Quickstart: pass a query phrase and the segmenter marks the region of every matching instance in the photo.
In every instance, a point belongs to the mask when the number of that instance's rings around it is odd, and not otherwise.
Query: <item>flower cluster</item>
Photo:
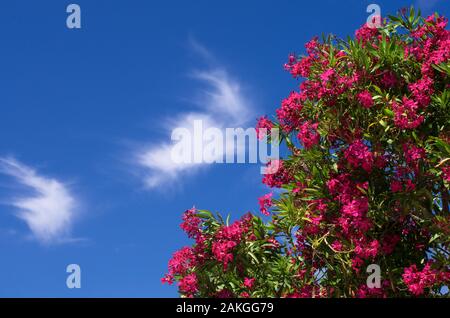
[[[312,123],[309,121],[305,121],[304,123],[300,125],[298,129],[299,131],[297,136],[299,140],[301,140],[305,149],[309,149],[313,147],[315,145],[319,143],[320,137],[319,133],[317,131],[318,123]]]
[[[419,109],[418,104],[414,100],[403,97],[402,102],[398,103],[395,101],[392,102],[392,108],[395,114],[394,121],[395,125],[400,128],[407,129],[414,129],[418,127],[423,123],[424,119],[424,115],[419,115],[418,110]]]
[[[268,193],[258,199],[261,213],[267,216],[270,214],[268,210],[273,204],[272,201],[272,197],[273,193]]]
[[[185,247],[174,253],[168,265],[169,271],[162,279],[162,282],[172,284],[176,278],[179,278],[178,284],[180,292],[181,292],[187,296],[193,296],[197,292],[198,288],[197,283],[196,274],[192,272],[197,262],[196,256],[191,248]]]
[[[430,288],[439,283],[444,283],[444,284],[450,280],[450,272],[440,272],[436,269],[432,269],[432,263],[428,262],[420,272],[415,264],[411,265],[411,266],[404,269],[404,273],[402,274],[403,280],[406,285],[411,293],[416,296],[422,295],[424,293],[425,289]]]
[[[279,188],[285,184],[289,183],[292,179],[292,177],[285,165],[283,160],[274,159],[270,161],[267,165],[265,174],[262,181],[263,183],[272,188],[273,187]]]
[[[373,153],[369,150],[368,146],[364,144],[363,140],[357,140],[353,142],[353,143],[349,145],[348,149],[345,150],[344,154],[345,158],[348,162],[353,168],[357,168],[361,167],[367,172],[371,172],[373,166],[374,158]]]
[[[196,210],[197,209],[193,208],[186,211],[183,216],[183,223],[180,224],[181,229],[191,238],[196,238],[200,236],[201,235],[201,231],[199,227],[201,222],[200,218],[196,216]]]
[[[305,100],[305,96],[303,96],[296,92],[292,92],[289,97],[283,100],[280,108],[276,111],[278,119],[280,123],[283,130],[289,132],[299,125],[302,119],[300,113],[303,107],[302,104],[302,100]]]
[[[255,246],[262,246],[266,250],[261,252],[267,257],[273,254],[279,253],[280,246],[268,233],[264,233],[263,225],[260,220],[248,213],[231,224],[224,222],[221,218],[217,219],[210,212],[202,211],[193,208],[186,211],[183,216],[183,222],[181,226],[188,236],[196,240],[192,247],[184,247],[173,254],[168,264],[168,272],[162,279],[163,283],[173,284],[177,280],[179,292],[186,297],[206,296],[211,297],[233,297],[237,295],[248,298],[258,279],[250,276],[245,266],[258,253],[250,251],[247,260],[242,258],[241,254],[248,248],[247,243],[252,241]],[[206,266],[213,267],[219,273],[227,273],[234,270],[239,272],[241,282],[239,292],[234,293],[228,288],[219,288],[212,290],[206,290],[201,287],[212,283],[210,274],[198,271]]]
[[[364,90],[357,95],[359,101],[363,107],[367,108],[371,108],[374,104],[373,98],[371,94],[368,90]]]
[[[261,117],[260,117],[256,126],[256,131],[257,137],[259,140],[263,139],[266,135],[270,133],[270,132],[273,127],[273,123],[265,116]]]
[[[450,183],[450,166],[446,167],[443,167],[442,170],[443,179],[449,183]]]

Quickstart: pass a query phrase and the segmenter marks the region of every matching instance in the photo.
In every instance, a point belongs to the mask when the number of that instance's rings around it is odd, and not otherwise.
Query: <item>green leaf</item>
[[[394,117],[395,114],[394,113],[391,109],[387,108],[384,108],[383,111],[386,115],[390,117]]]
[[[260,263],[256,256],[251,252],[249,250],[248,253],[247,251],[248,255],[250,255],[254,261],[258,264]]]

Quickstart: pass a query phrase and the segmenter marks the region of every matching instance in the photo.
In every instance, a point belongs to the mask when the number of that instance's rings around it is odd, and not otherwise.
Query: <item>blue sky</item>
[[[69,1],[57,0],[33,1],[17,0],[0,3],[0,248],[2,255],[0,266],[0,296],[77,297],[176,297],[176,288],[159,283],[172,252],[189,243],[179,228],[181,212],[193,206],[238,216],[248,211],[258,212],[257,198],[268,191],[260,183],[259,165],[214,165],[197,168],[168,166],[152,154],[164,152],[164,146],[171,141],[167,125],[183,124],[190,118],[201,115],[219,125],[253,126],[257,116],[274,112],[283,97],[296,87],[296,82],[281,68],[290,52],[302,52],[304,43],[315,35],[333,33],[342,36],[351,35],[367,19],[366,6],[371,3],[379,3],[383,14],[394,13],[398,8],[416,3],[429,13],[434,9],[450,17],[450,4],[446,1],[255,1],[211,1],[77,0],[82,12],[82,29],[69,31],[65,23]],[[78,263],[82,271],[82,289],[66,288],[66,265]]]

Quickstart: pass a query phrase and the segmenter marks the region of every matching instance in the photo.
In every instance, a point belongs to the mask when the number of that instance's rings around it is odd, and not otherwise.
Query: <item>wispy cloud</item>
[[[230,77],[225,69],[216,68],[203,71],[197,71],[193,72],[192,77],[197,80],[202,82],[208,86],[209,88],[200,92],[201,96],[196,101],[199,106],[204,108],[205,113],[203,114],[212,116],[216,115],[221,117],[220,123],[238,125],[243,124],[248,121],[251,110],[249,101],[244,95],[241,88],[241,83],[237,80]]]
[[[24,186],[27,191],[23,196],[11,199],[7,204],[14,206],[17,210],[17,217],[25,221],[35,238],[43,243],[58,243],[72,240],[68,237],[75,215],[76,201],[68,189],[64,184],[57,180],[41,176],[33,169],[18,161],[13,158],[4,158],[0,157],[0,172],[13,178],[17,184]]]
[[[221,129],[228,127],[240,127],[253,119],[251,103],[245,94],[242,83],[234,77],[230,75],[223,65],[219,65],[212,53],[199,43],[191,39],[190,42],[192,50],[200,56],[210,67],[202,70],[195,70],[190,73],[190,77],[200,85],[192,95],[190,102],[198,106],[199,112],[182,112],[167,120],[168,124],[165,128],[169,141],[171,130],[175,127],[182,127],[192,131],[194,121],[202,120],[204,130],[213,127]],[[140,148],[136,155],[138,165],[143,171],[145,185],[149,188],[155,188],[166,182],[170,182],[179,179],[181,175],[185,175],[196,172],[206,165],[197,163],[177,163],[171,160],[171,153],[174,145],[169,142],[161,142],[148,147]],[[217,153],[218,158],[224,154]]]

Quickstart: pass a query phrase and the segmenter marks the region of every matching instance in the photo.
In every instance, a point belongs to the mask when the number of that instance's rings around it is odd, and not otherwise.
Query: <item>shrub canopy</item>
[[[259,198],[262,213],[271,216],[266,223],[259,217],[248,214],[232,224],[207,211],[192,209],[185,212],[181,227],[195,243],[174,253],[163,281],[170,283],[177,282],[180,294],[186,297],[380,297],[441,296],[450,280],[449,261],[450,219],[449,215],[450,163],[450,33],[447,29],[447,19],[436,14],[425,19],[411,9],[388,18],[376,29],[366,24],[356,31],[354,39],[339,39],[331,35],[319,41],[317,37],[306,43],[306,56],[289,55],[285,68],[295,78],[301,78],[298,91],[290,93],[277,110],[275,118],[261,117],[256,128],[260,138],[273,128],[280,130],[280,141],[290,150],[287,157],[277,162],[277,173],[264,175],[263,181],[268,187],[281,189],[275,199],[272,192]],[[366,268],[371,264],[377,264],[382,272],[379,287],[368,288]]]

